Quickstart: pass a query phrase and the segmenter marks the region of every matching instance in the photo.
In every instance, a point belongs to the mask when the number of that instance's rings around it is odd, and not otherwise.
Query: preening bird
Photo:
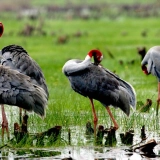
[[[157,106],[157,111],[158,109],[158,108],[160,101],[160,46],[153,46],[155,47],[150,48],[143,59],[141,63],[141,65],[143,72],[147,75],[151,74],[150,73],[155,76],[157,77],[158,81],[158,91]],[[158,111],[157,112],[158,115]]]
[[[33,111],[43,117],[45,116],[45,110],[47,103],[48,97],[49,95],[47,86],[45,80],[44,76],[39,66],[28,54],[21,46],[15,45],[10,45],[5,47],[0,51],[1,61],[1,68],[5,68],[5,70],[8,70],[8,75],[4,73],[1,75],[0,80],[0,98],[2,95],[2,99],[0,99],[0,103],[5,104],[17,106],[21,108],[23,108],[28,111]],[[2,104],[2,106],[2,129],[3,133],[5,128],[9,136],[8,129],[8,122],[5,113],[4,108]],[[6,77],[12,76],[12,79]],[[33,88],[37,88],[35,92]],[[9,74],[12,73],[12,75]],[[6,92],[7,90],[8,94]],[[15,91],[16,93],[13,92]],[[14,96],[13,98],[11,97]]]
[[[19,72],[28,76],[31,78],[32,83],[37,85],[44,89],[44,90],[46,93],[48,99],[49,94],[47,86],[44,75],[41,69],[37,63],[36,62],[36,61],[31,58],[25,49],[18,45],[9,45],[5,47],[0,51],[1,60],[1,64],[15,70],[19,71]]]
[[[72,89],[76,92],[84,96],[89,98],[91,103],[93,116],[94,117],[93,122],[94,120],[94,131],[96,134],[96,128],[98,120],[98,118],[96,114],[94,106],[93,99],[98,100],[105,107],[109,114],[113,122],[115,129],[118,129],[118,125],[113,116],[109,108],[110,104],[116,108],[120,108],[125,114],[129,116],[130,112],[130,107],[131,105],[134,109],[136,106],[136,97],[134,89],[130,84],[125,81],[121,79],[116,75],[107,69],[106,69],[99,65],[103,57],[102,53],[98,50],[91,50],[87,55],[85,59],[83,60],[74,59],[67,61],[64,65],[62,69],[63,73],[66,75],[70,82]],[[91,62],[92,56],[94,59],[94,63]]]
[[[46,116],[45,115],[45,111],[47,103],[47,96],[44,90],[40,87],[32,83],[31,79],[27,76],[18,72],[18,71],[0,65],[0,104],[9,104],[7,105],[17,106],[22,108],[28,111],[34,111],[34,112],[42,117]],[[8,127],[8,120],[7,122],[4,120],[7,120],[6,117],[4,110],[4,106],[2,105],[2,139],[4,136],[4,130],[6,129],[9,138]]]
[[[31,83],[36,85],[42,88],[40,89],[43,90],[46,95],[46,99],[48,100],[49,93],[48,90],[43,73],[38,64],[28,55],[27,51],[22,48],[21,46],[15,45],[10,45],[5,47],[0,51],[1,61],[1,65],[11,68],[12,70],[16,70],[21,73],[30,77],[30,79]],[[22,106],[18,106],[20,107],[20,124],[21,122],[21,115],[22,113],[21,108],[25,108]],[[6,123],[7,128],[8,128],[6,118],[4,118],[3,122]],[[2,107],[4,111],[4,106],[2,106]],[[21,104],[23,105],[23,103]]]

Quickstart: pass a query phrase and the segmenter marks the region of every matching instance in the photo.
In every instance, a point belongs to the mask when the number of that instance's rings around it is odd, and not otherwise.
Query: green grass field
[[[124,17],[113,20],[108,19],[92,20],[82,20],[78,19],[74,20],[68,20],[42,19],[43,25],[41,25],[43,31],[45,31],[46,35],[37,34],[36,32],[31,36],[20,36],[19,33],[27,24],[33,25],[37,27],[40,26],[41,20],[30,21],[27,19],[18,20],[14,18],[10,19],[5,18],[1,20],[5,26],[4,34],[0,40],[0,49],[10,44],[15,44],[23,46],[28,52],[31,57],[36,60],[41,67],[44,73],[49,90],[50,95],[46,112],[46,118],[43,120],[36,115],[31,113],[29,120],[29,132],[38,132],[43,131],[55,125],[61,125],[67,128],[71,126],[84,126],[88,120],[92,122],[92,115],[90,103],[88,99],[74,92],[70,87],[69,81],[67,79],[62,73],[62,67],[67,60],[73,58],[84,59],[87,53],[92,49],[98,48],[104,54],[104,58],[102,62],[102,65],[117,74],[123,79],[132,84],[135,89],[137,96],[137,101],[141,101],[145,103],[147,98],[151,99],[153,102],[150,114],[144,116],[142,113],[131,111],[131,115],[130,118],[126,117],[119,109],[112,109],[113,112],[120,125],[122,131],[131,127],[138,128],[145,124],[148,130],[157,130],[155,112],[157,93],[157,81],[155,77],[151,76],[145,76],[141,70],[140,61],[141,63],[141,58],[137,52],[137,47],[141,47],[145,46],[148,50],[151,46],[159,45],[160,30],[159,25],[160,23],[158,19],[154,18],[148,18],[144,19],[140,18],[122,18]],[[99,124],[103,124],[107,127],[111,125],[111,122],[103,106],[95,100],[96,110],[100,118],[99,120]],[[67,39],[65,43],[57,43],[59,36],[67,36]],[[110,50],[114,57],[115,58],[111,58],[106,50]],[[18,120],[18,113],[16,118],[12,117],[12,122]],[[80,36],[75,36],[76,33],[80,33]],[[16,108],[11,107],[10,112]],[[144,31],[146,35],[143,36]],[[121,114],[119,116],[119,110]]]

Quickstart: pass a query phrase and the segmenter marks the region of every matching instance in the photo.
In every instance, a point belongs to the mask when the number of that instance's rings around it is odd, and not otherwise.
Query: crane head
[[[2,22],[0,22],[0,38],[2,36],[4,29]]]
[[[91,58],[93,55],[94,59],[94,64],[98,65],[101,61],[102,61],[103,57],[102,53],[98,50],[94,49],[96,50],[91,50],[88,54]]]
[[[147,70],[147,68],[144,64],[142,67],[143,72],[147,75],[149,74]]]

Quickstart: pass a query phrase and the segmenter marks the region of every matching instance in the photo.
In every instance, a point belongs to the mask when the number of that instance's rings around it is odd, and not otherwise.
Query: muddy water
[[[120,138],[118,130],[116,133],[117,142],[116,146],[112,147],[105,147],[104,142],[104,138],[102,145],[95,145],[93,135],[89,136],[85,136],[85,127],[81,127],[75,126],[74,127],[70,127],[71,133],[71,138],[70,145],[68,145],[68,129],[63,129],[61,134],[61,138],[65,143],[66,144],[60,147],[38,148],[35,147],[31,148],[24,148],[22,147],[18,149],[14,149],[13,147],[7,146],[2,148],[0,154],[0,158],[3,159],[16,160],[21,159],[29,159],[33,160],[40,159],[53,159],[58,160],[66,158],[71,158],[75,160],[143,160],[148,159],[148,157],[142,156],[140,152],[139,151],[135,152],[130,152],[129,148],[130,147],[122,144]],[[148,140],[152,139],[154,138],[158,143],[160,140],[158,134],[156,134],[151,132],[145,134],[148,136]],[[141,141],[139,133],[135,131],[134,139],[133,143],[136,144],[140,142]],[[160,154],[160,145],[157,145],[154,149],[155,154],[158,155]],[[152,159],[160,159],[160,157],[155,157],[157,158],[149,158]]]

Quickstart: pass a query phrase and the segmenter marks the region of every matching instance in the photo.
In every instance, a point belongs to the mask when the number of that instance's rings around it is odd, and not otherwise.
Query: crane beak
[[[99,56],[101,57],[94,57],[94,63],[95,65],[99,65],[101,62],[103,58],[103,56]]]
[[[100,64],[95,62],[94,61],[94,65],[98,66]]]
[[[94,64],[98,66],[99,65],[101,61],[95,60],[94,59]]]

